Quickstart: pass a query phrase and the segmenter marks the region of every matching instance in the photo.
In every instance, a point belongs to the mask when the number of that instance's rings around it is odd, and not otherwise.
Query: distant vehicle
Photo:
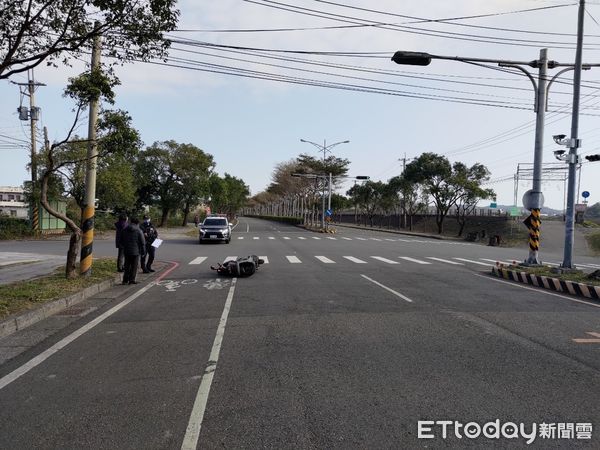
[[[231,239],[232,229],[227,217],[212,215],[205,218],[205,219],[199,226],[199,242],[201,245],[203,241],[223,241],[228,244]]]

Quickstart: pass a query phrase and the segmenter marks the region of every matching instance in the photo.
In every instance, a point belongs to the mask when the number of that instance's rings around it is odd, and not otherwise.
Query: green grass
[[[576,273],[557,273],[553,272],[551,267],[546,266],[542,267],[528,267],[520,266],[514,267],[510,266],[509,269],[532,274],[549,277],[555,278],[566,281],[570,281],[579,283],[595,285],[600,285],[600,281],[587,278],[587,274],[578,272]]]
[[[66,279],[64,273],[64,266],[58,269],[54,274],[32,280],[22,281],[0,286],[0,319],[24,311],[32,309],[37,305],[61,298],[78,292],[92,285],[115,277],[116,264],[114,258],[109,259],[96,259],[93,263],[91,276],[85,278],[81,277],[71,280]]]
[[[586,237],[590,246],[592,250],[595,254],[600,254],[600,233],[596,233],[588,235]]]

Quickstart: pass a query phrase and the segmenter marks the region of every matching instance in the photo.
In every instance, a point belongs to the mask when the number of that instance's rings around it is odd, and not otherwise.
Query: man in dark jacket
[[[137,284],[136,278],[138,265],[141,255],[144,255],[146,245],[144,237],[139,225],[139,219],[135,218],[131,218],[130,224],[122,231],[121,240],[125,257],[124,275],[122,284]]]
[[[127,214],[120,214],[119,219],[114,225],[116,230],[116,234],[115,245],[118,250],[117,265],[117,272],[124,272],[124,254],[123,247],[121,243],[121,238],[122,232],[128,224],[127,219]]]
[[[144,220],[140,227],[144,235],[145,240],[146,244],[146,249],[145,254],[141,258],[141,268],[144,273],[155,272],[151,267],[155,257],[155,252],[156,248],[152,246],[152,244],[158,236],[158,232],[151,222],[149,216],[145,215],[143,218]],[[146,259],[146,254],[147,256],[147,262]]]

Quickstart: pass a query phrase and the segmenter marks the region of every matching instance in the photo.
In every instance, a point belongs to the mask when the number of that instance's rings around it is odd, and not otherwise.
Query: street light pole
[[[574,213],[575,193],[576,173],[578,161],[577,150],[580,144],[578,137],[579,109],[580,105],[580,94],[582,63],[582,51],[584,24],[585,0],[579,0],[577,42],[573,85],[573,104],[572,115],[571,134],[568,163],[569,163],[566,216],[565,227],[565,237],[563,261],[561,267],[567,269],[574,269],[572,260],[574,233]]]
[[[318,144],[314,142],[303,139],[299,140],[304,143],[308,143],[314,146],[323,152],[323,169],[325,169],[326,152],[330,152],[332,148],[340,144],[345,144],[350,142],[349,140],[341,141],[328,145],[326,144],[326,140],[324,140],[323,145]],[[326,228],[325,219],[325,189],[323,186],[322,195],[322,228],[325,229]],[[330,172],[329,181],[329,210],[331,207],[331,174]]]
[[[528,62],[520,61],[501,60],[485,58],[455,57],[436,55],[418,52],[397,51],[392,58],[395,63],[402,64],[426,66],[430,64],[432,59],[451,60],[470,63],[474,62],[495,63],[503,67],[512,67],[521,71],[529,78],[533,85],[536,93],[535,107],[536,117],[536,132],[534,156],[534,179],[532,188],[524,199],[527,203],[526,207],[531,210],[531,214],[527,220],[529,231],[529,254],[525,264],[539,265],[539,247],[540,225],[539,214],[543,201],[543,196],[541,190],[541,177],[542,167],[544,122],[546,106],[546,100],[548,87],[556,77],[565,72],[574,68],[573,64],[562,64],[555,61],[549,61],[547,57],[547,49],[541,49],[540,54],[540,59]],[[548,84],[547,80],[547,68],[566,67],[555,75]],[[539,69],[537,84],[533,76],[521,66],[527,66]],[[586,69],[600,66],[600,64],[587,64],[583,65],[580,60],[575,65],[577,70]],[[581,44],[580,35],[582,41],[583,17],[580,9],[581,30],[578,34],[578,49]],[[579,98],[579,87],[578,82],[575,90]],[[576,147],[571,149],[575,153],[573,157],[576,161]],[[574,116],[576,105],[578,112],[579,103],[574,104]],[[573,212],[571,207],[571,221],[573,218]],[[567,206],[567,221],[569,211]],[[581,10],[584,5],[580,4]]]

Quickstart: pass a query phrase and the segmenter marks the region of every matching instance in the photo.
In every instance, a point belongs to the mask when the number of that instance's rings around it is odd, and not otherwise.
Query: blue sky
[[[170,67],[137,63],[119,67],[117,73],[123,84],[117,89],[116,107],[128,111],[145,144],[170,139],[195,145],[214,156],[219,174],[229,173],[245,180],[253,194],[267,188],[275,165],[307,152],[319,157],[316,147],[300,142],[300,138],[321,143],[350,140],[349,144],[336,146],[332,153],[351,160],[350,173],[385,181],[401,172],[403,156],[414,157],[426,151],[446,154],[450,160],[485,164],[491,171],[499,204],[513,204],[514,185],[512,178],[518,163],[533,162],[534,111],[419,99],[277,82]],[[374,57],[349,57],[293,54],[289,56],[338,67],[309,65],[176,44],[172,57],[317,80],[399,90],[412,95],[430,94],[500,102],[506,106],[532,108],[533,92],[530,81],[522,76],[457,62],[436,60],[428,67],[397,66],[389,59],[396,50],[426,51],[433,54],[528,61],[538,58],[540,47],[548,46],[550,58],[564,63],[574,61],[574,49],[564,48],[575,42],[575,36],[523,33],[527,31],[576,34],[577,5],[573,2],[552,2],[535,0],[378,1],[354,0],[343,5],[364,8],[359,10],[311,0],[286,2],[323,13],[351,16],[354,22],[367,20],[411,26],[411,33],[389,30],[394,27],[317,28],[345,25],[349,23],[272,8],[273,3],[223,0],[216,2],[181,1],[180,29],[205,31],[171,33],[174,37],[230,46],[318,52],[365,52]],[[36,102],[42,109],[42,126],[48,126],[50,139],[62,139],[72,122],[71,104],[60,95],[69,77],[77,75],[83,68],[82,64],[71,67],[36,69],[35,78],[47,85],[36,90]],[[550,89],[551,110],[561,109],[561,114],[549,113],[546,124],[544,162],[554,162],[552,135],[570,133],[571,73]],[[30,139],[27,123],[18,121],[19,89],[5,80],[0,83],[0,134],[16,139]],[[8,149],[1,147],[0,185],[19,185],[30,176],[25,168],[29,158],[28,148]],[[600,62],[600,6],[587,5],[585,62]],[[580,136],[583,140],[582,153],[600,153],[600,122],[598,116],[581,116]],[[594,83],[600,81],[600,67],[583,74],[583,113],[600,114]],[[584,165],[580,190],[591,191],[590,202],[600,201],[600,163]],[[401,15],[432,19],[484,15],[494,16],[459,20],[452,23],[517,30],[521,32],[427,23],[413,24]],[[559,209],[563,207],[563,183],[545,182],[543,187],[547,205]],[[432,31],[471,34],[470,40],[456,40],[419,34]],[[271,29],[276,28],[312,28],[308,30],[255,32],[210,32],[206,30]],[[272,64],[300,67],[313,72],[304,72],[265,65]],[[562,7],[528,12],[504,13],[551,6]],[[519,183],[519,202],[522,193],[530,187],[530,182]],[[499,39],[513,39],[510,45],[498,45]],[[338,68],[341,64],[354,66],[352,71]],[[83,135],[88,126],[82,121],[79,130]],[[15,76],[12,81],[23,82],[26,76]],[[476,42],[472,39],[489,40],[497,43]],[[388,14],[364,11],[371,8]],[[517,45],[516,38],[529,46]]]

